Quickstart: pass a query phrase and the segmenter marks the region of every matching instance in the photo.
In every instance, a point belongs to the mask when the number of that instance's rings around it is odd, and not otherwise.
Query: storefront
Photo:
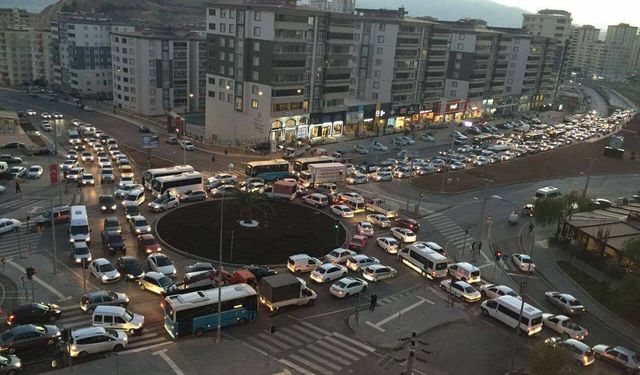
[[[444,115],[443,119],[445,122],[452,121],[458,121],[463,119],[468,102],[461,100],[453,100],[444,102],[444,111]]]
[[[311,121],[309,127],[309,137],[311,140],[320,138],[337,137],[343,136],[346,111],[341,111],[328,114],[323,114],[317,113],[310,116]]]
[[[293,142],[298,139],[306,139],[308,134],[308,127],[309,117],[302,115],[296,116],[274,119],[271,123],[271,130],[270,139],[277,142],[283,141],[289,143]]]

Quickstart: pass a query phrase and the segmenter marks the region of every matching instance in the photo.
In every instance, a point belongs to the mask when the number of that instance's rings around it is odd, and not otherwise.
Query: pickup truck
[[[317,295],[314,291],[307,287],[306,282],[302,279],[296,277],[289,273],[284,273],[265,277],[260,280],[259,285],[259,294],[260,302],[266,306],[270,311],[274,312],[282,307],[300,305],[311,305],[315,302]]]
[[[367,211],[375,212],[380,213],[390,218],[397,217],[398,215],[398,211],[392,208],[385,203],[384,200],[378,198],[374,198],[367,201],[365,209]]]

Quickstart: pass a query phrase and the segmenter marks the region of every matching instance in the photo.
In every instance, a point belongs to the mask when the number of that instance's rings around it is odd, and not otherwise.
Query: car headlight
[[[17,362],[16,364],[15,362],[15,366],[18,368],[21,368],[22,366],[21,362]]]
[[[116,209],[116,205],[115,204],[111,206],[111,209],[114,210]]]
[[[141,233],[141,229],[139,228],[137,228],[135,229],[136,233]]]
[[[80,263],[81,261],[81,259],[79,258],[75,258],[75,263]]]
[[[100,278],[104,281],[108,280],[108,279],[107,275],[104,275]]]
[[[103,210],[106,210],[106,206],[101,206],[102,211]]]

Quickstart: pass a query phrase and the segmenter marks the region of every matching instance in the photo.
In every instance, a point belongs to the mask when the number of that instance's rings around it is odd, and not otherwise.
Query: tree
[[[543,342],[539,342],[533,346],[533,351],[531,352],[530,359],[533,374],[540,375],[568,375],[577,374],[575,360],[569,351],[559,346],[553,346]]]
[[[240,191],[237,196],[237,202],[239,209],[239,216],[243,222],[247,223],[252,221],[254,218],[255,211],[258,210],[265,212],[264,210],[269,207],[266,199],[264,195],[256,192],[250,192]]]
[[[634,237],[629,239],[624,242],[624,256],[630,260],[633,263],[632,266],[636,271],[640,269],[640,236],[638,237]]]
[[[555,223],[557,226],[556,237],[560,234],[563,224],[567,217],[575,213],[590,210],[594,207],[590,197],[586,196],[583,197],[578,191],[573,191],[568,194],[561,197],[538,199],[535,203],[535,210],[534,219],[536,223],[541,226],[548,226]]]

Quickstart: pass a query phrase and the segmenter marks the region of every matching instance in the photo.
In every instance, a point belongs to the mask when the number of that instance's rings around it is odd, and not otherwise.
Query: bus
[[[447,258],[443,255],[430,248],[426,244],[420,243],[416,243],[403,248],[398,251],[397,256],[401,259],[403,263],[424,276],[431,279],[446,277],[447,276],[448,268]]]
[[[151,190],[154,197],[158,197],[168,192],[172,195],[176,196],[189,190],[193,191],[200,190],[204,190],[203,183],[203,176],[198,172],[189,172],[178,175],[173,175],[158,177],[152,180],[151,185]]]
[[[289,163],[283,159],[273,159],[275,160],[255,161],[247,163],[245,170],[246,178],[255,177],[261,178],[266,182],[278,180],[289,176]]]
[[[221,294],[221,327],[252,321],[257,318],[258,304],[258,297],[256,291],[247,284],[236,284],[222,287],[166,296],[161,304],[164,312],[164,326],[166,330],[174,340],[180,337],[192,335],[201,336],[207,331],[217,329],[218,321],[218,295]]]
[[[311,164],[334,163],[334,158],[330,156],[321,155],[323,156],[310,157],[304,158],[299,158],[294,161],[293,169],[294,175],[299,176],[303,172],[308,170],[308,166]]]
[[[182,173],[193,172],[195,171],[193,167],[189,165],[182,165],[180,166],[175,166],[171,167],[150,169],[144,172],[142,184],[146,189],[151,190],[151,184],[152,180],[159,177],[182,174]]]

